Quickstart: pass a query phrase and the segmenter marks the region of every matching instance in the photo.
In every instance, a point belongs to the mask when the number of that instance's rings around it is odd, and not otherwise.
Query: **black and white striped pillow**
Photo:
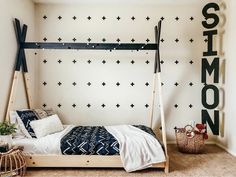
[[[26,137],[31,138],[36,138],[36,137],[35,133],[30,125],[30,123],[31,121],[38,120],[38,118],[34,111],[30,110],[26,110],[22,111],[16,111],[18,115],[17,120],[23,133],[24,133]]]

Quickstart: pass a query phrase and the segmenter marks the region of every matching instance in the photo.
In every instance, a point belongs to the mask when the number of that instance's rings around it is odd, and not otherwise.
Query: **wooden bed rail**
[[[118,155],[109,156],[93,155],[26,155],[26,161],[27,167],[78,167],[103,168],[103,167],[110,168],[123,168],[123,167],[120,156]],[[160,168],[164,169],[165,172],[168,173],[167,168],[166,168],[169,162],[167,161],[168,162],[156,163],[158,164],[153,164],[151,168]]]

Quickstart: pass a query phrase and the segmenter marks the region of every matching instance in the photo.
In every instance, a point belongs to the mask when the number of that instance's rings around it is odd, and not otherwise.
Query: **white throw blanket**
[[[130,172],[143,169],[152,166],[152,164],[157,163],[164,162],[166,161],[165,157],[164,152],[158,140],[151,135],[133,126],[129,125],[120,125],[118,126],[105,126],[106,130],[114,136],[117,140],[119,144],[120,152],[121,159],[124,167],[127,172]]]

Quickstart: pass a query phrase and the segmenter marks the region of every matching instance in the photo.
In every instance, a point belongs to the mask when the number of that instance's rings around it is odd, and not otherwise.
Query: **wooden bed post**
[[[153,118],[154,110],[155,100],[156,86],[156,82],[157,78],[155,72],[153,76],[152,86],[152,90],[151,103],[151,108],[149,116],[149,123],[148,123],[150,127],[151,128],[152,128],[153,122]]]
[[[30,110],[32,107],[32,98],[30,94],[29,83],[29,77],[28,73],[25,73],[24,71],[23,76],[24,82],[26,94],[27,101],[27,105]]]
[[[27,104],[28,108],[31,108],[32,106],[31,96],[30,96],[28,83],[29,79],[27,73],[28,75],[28,70],[27,65],[24,48],[21,45],[25,42],[27,30],[27,26],[24,24],[22,29],[21,31],[20,21],[17,19],[15,19],[15,23],[16,33],[18,44],[19,45],[18,54],[16,60],[15,69],[11,87],[10,94],[6,111],[5,121],[10,121],[9,116],[10,110],[12,109],[15,99],[16,88],[18,83],[20,71],[21,71],[21,67],[22,65],[24,83],[27,99]]]
[[[160,106],[161,122],[162,130],[161,128],[162,134],[162,139],[164,147],[166,158],[165,174],[166,173],[170,172],[169,171],[169,160],[168,153],[167,144],[166,129],[165,119],[164,112],[163,102],[162,98],[162,94],[161,81],[160,83],[161,77],[160,72],[158,72],[157,77],[158,81],[159,79],[158,86],[158,91]]]
[[[158,26],[158,30],[156,26],[156,35],[157,39],[156,39],[158,46],[158,51],[156,51],[156,57],[154,58],[157,58],[157,62],[156,62],[158,66],[157,77],[158,83],[158,87],[160,110],[161,115],[162,139],[165,151],[166,159],[165,169],[165,173],[168,173],[169,171],[169,159],[167,145],[166,128],[165,118],[164,109],[162,94],[161,74],[161,69],[160,56],[160,52],[159,47],[160,41],[161,27],[162,21],[159,21]]]
[[[160,83],[161,85],[161,79],[162,78],[158,77],[158,73],[160,75],[161,71],[160,60],[159,43],[160,43],[161,21],[159,21],[158,24],[158,26],[155,26],[155,40],[157,45],[156,49],[155,58],[154,67],[154,71],[152,85],[152,91],[151,102],[151,106],[149,118],[149,125],[151,129],[153,125],[154,107],[156,99],[156,96],[157,82],[158,80],[158,88]],[[163,95],[159,95],[160,98]],[[160,101],[162,101],[161,99]]]
[[[6,112],[5,121],[9,121],[8,122],[10,121],[9,116],[10,111],[12,108],[15,100],[13,99],[15,98],[16,86],[18,85],[19,75],[20,72],[19,71],[15,71],[13,77],[12,81],[11,86],[10,94],[7,107]]]
[[[158,95],[160,107],[161,122],[162,132],[162,139],[164,147],[166,157],[165,172],[168,173],[169,171],[169,158],[168,156],[167,145],[166,130],[165,119],[163,103],[162,94],[161,75],[160,53],[159,45],[160,43],[161,26],[161,22],[163,21],[159,21],[158,26],[155,27],[155,36],[156,40],[157,48],[155,55],[154,69],[153,82],[152,98],[150,114],[149,121],[151,129],[153,125],[153,118],[155,101],[156,89],[158,89]],[[159,86],[156,86],[157,85]]]

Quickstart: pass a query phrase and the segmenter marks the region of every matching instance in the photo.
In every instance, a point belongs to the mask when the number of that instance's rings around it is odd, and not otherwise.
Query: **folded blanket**
[[[61,149],[62,154],[67,155],[119,155],[119,144],[115,137],[107,131],[105,127],[101,126],[76,126],[61,139],[60,147]],[[140,130],[145,131],[151,135],[151,136],[155,136],[151,129],[145,126],[141,125],[136,125],[134,126],[140,129]]]
[[[105,126],[106,130],[116,138],[119,144],[119,147],[121,159],[124,167],[127,172],[130,172],[147,168],[151,166],[156,163],[164,162],[166,161],[163,149],[157,139],[149,134],[133,126],[129,125],[121,125],[117,126]]]
[[[61,139],[60,147],[61,149],[62,154],[67,155],[119,155],[119,146],[117,140],[102,126],[76,126]]]

